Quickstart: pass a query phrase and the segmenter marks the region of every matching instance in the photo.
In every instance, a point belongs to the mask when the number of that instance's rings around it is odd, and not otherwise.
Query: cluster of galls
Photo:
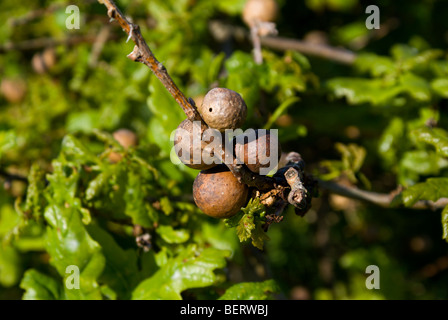
[[[186,119],[178,126],[174,139],[175,151],[182,163],[191,168],[201,170],[193,183],[193,197],[196,204],[204,214],[217,218],[228,218],[234,215],[247,204],[249,193],[249,187],[238,180],[223,162],[227,154],[232,155],[232,159],[236,159],[254,173],[259,173],[261,168],[267,168],[271,167],[270,158],[270,147],[274,145],[278,154],[277,163],[281,154],[280,144],[270,142],[270,132],[265,130],[261,131],[255,130],[255,139],[233,137],[231,143],[226,143],[227,136],[224,132],[228,129],[234,130],[241,127],[246,119],[247,107],[242,97],[234,91],[224,88],[214,88],[205,95],[201,105],[197,109],[205,123]],[[208,128],[213,129],[220,135],[220,141],[217,148],[212,151],[207,149],[214,140],[213,138],[208,140],[203,138]],[[215,160],[211,163],[202,157],[199,163],[193,160],[193,154],[208,155]],[[191,150],[187,155],[181,153],[185,150]],[[193,143],[194,138],[202,143]],[[216,149],[223,151],[215,153]],[[228,150],[229,146],[233,150]]]

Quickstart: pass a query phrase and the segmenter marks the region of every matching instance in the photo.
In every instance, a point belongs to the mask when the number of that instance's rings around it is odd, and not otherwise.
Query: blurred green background
[[[49,207],[62,208],[65,203],[80,201],[79,208],[88,208],[93,221],[102,231],[87,228],[87,237],[77,231],[78,240],[91,237],[101,245],[106,262],[104,272],[89,278],[101,288],[101,297],[127,299],[136,285],[162,268],[165,260],[175,259],[188,244],[229,250],[223,280],[218,277],[207,285],[187,287],[181,292],[184,299],[217,298],[229,284],[273,279],[278,286],[276,299],[448,299],[448,245],[442,237],[448,219],[441,221],[441,210],[388,209],[330,194],[323,189],[303,219],[289,209],[281,223],[270,226],[264,250],[258,250],[249,243],[239,243],[234,230],[225,228],[222,223],[201,215],[192,203],[191,187],[197,171],[170,162],[171,133],[185,117],[178,105],[147,67],[126,58],[134,46],[116,23],[109,23],[105,7],[95,1],[22,1],[2,0],[0,6],[0,76],[1,80],[0,117],[0,299],[20,299],[33,296],[31,291],[53,293],[36,297],[65,298],[60,289],[41,288],[46,276],[62,284],[64,273],[55,252],[68,247],[54,248],[49,235],[60,225],[52,223]],[[365,26],[367,1],[318,0],[298,1],[278,0],[279,14],[276,24],[279,36],[348,49],[357,56],[352,64],[344,64],[294,51],[263,47],[263,64],[258,65],[253,61],[251,41],[239,35],[238,30],[249,31],[241,16],[245,0],[117,0],[120,9],[138,25],[149,46],[183,92],[198,102],[211,87],[222,86],[240,92],[250,111],[244,128],[278,128],[283,152],[298,151],[307,164],[307,170],[323,179],[336,179],[339,183],[377,192],[389,193],[399,187],[407,188],[432,178],[447,178],[447,147],[448,77],[448,2],[432,0],[418,1],[383,1],[379,2],[381,28],[369,31]],[[111,134],[120,127],[135,131],[140,145],[127,156],[130,162],[114,165],[90,157],[106,152]],[[120,185],[121,173],[126,172],[126,182],[144,195],[127,192],[125,216],[105,204],[112,191],[101,184],[96,190],[92,182],[96,178],[85,167]],[[136,246],[131,228],[117,223],[126,216],[149,225],[153,243],[149,253]],[[132,282],[117,285],[107,273],[111,265],[119,271],[129,251],[137,261],[138,277],[131,269],[118,273],[136,275]],[[66,165],[85,169],[74,186],[54,173],[46,190],[43,174],[67,170]],[[377,265],[381,273],[381,289],[368,291],[365,286],[367,265]],[[70,3],[80,7],[80,29],[66,29],[66,8]],[[439,128],[438,141],[427,144],[422,138],[425,128]],[[164,225],[179,232],[174,242],[156,226]],[[119,243],[124,255],[109,258],[106,242],[110,244],[109,253]],[[152,195],[152,207],[138,204]],[[448,189],[440,189],[439,193],[448,197]],[[28,177],[30,188],[20,177]]]

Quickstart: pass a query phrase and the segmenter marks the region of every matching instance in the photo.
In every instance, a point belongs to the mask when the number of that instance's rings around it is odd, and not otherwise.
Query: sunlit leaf
[[[199,288],[212,285],[217,284],[219,279],[213,270],[222,268],[226,265],[225,258],[229,256],[229,252],[211,248],[207,248],[202,250],[194,246],[189,246],[175,257],[169,260],[151,277],[141,282],[133,292],[132,298],[135,300],[178,300],[182,299],[181,294],[184,290],[192,288]]]
[[[277,293],[279,290],[277,283],[273,280],[267,280],[263,282],[254,282],[242,283],[234,285],[226,290],[226,292],[218,300],[265,300],[271,298],[273,294]]]
[[[38,271],[33,269],[29,269],[25,274],[21,282],[20,287],[25,290],[23,297],[24,300],[57,300],[61,299],[63,295],[61,288],[61,283],[53,278]]]
[[[441,155],[448,158],[448,133],[444,130],[440,128],[432,128],[424,127],[414,131],[413,133],[416,137],[418,141],[422,141],[435,147],[436,151]]]
[[[448,197],[448,178],[428,178],[425,182],[419,183],[410,187],[402,192],[402,199],[404,204],[409,207],[413,205],[420,200],[427,200],[436,201],[444,197]]]

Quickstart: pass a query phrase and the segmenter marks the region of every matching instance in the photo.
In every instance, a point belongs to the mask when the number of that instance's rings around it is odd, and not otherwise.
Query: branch
[[[30,11],[23,15],[18,17],[12,17],[7,20],[7,24],[11,27],[14,27],[22,25],[27,24],[45,15],[50,14],[71,4],[68,0],[66,3],[54,3],[44,8],[35,9]],[[83,0],[84,4],[90,4],[96,0]]]
[[[253,53],[254,55],[254,60],[256,64],[262,64],[263,61],[261,49],[261,45],[258,26],[255,23],[250,29],[250,34],[254,49]]]
[[[0,53],[11,51],[19,51],[34,50],[49,47],[60,45],[68,46],[75,45],[81,43],[95,43],[97,39],[97,35],[85,35],[73,36],[66,38],[62,39],[46,38],[39,38],[27,40],[20,42],[16,43],[8,42],[0,46]],[[113,36],[109,36],[109,39],[113,39]]]
[[[393,192],[388,194],[372,192],[359,189],[355,187],[349,187],[341,185],[335,182],[316,179],[318,181],[319,187],[325,189],[330,192],[342,196],[353,199],[365,201],[385,208],[393,208],[392,203],[393,199],[396,197],[396,193]],[[434,202],[434,201],[421,200],[414,204],[411,208],[414,209],[418,209],[422,210],[427,209],[434,210],[441,209],[448,205],[448,198],[442,198]]]
[[[67,4],[58,3],[54,3],[49,6],[45,8],[41,8],[31,11],[27,12],[25,15],[18,17],[14,17],[10,18],[7,20],[7,24],[11,27],[15,27],[21,25],[27,24],[40,17],[47,14],[52,13],[57,10],[64,7],[64,5],[66,6]]]
[[[313,44],[298,40],[280,37],[264,37],[260,39],[263,46],[268,47],[272,49],[283,50],[292,50],[300,52],[306,55],[314,56],[325,59],[330,60],[343,64],[349,65],[353,64],[356,58],[356,54],[354,52],[344,49],[335,48],[327,45]]]
[[[28,179],[25,177],[20,175],[8,173],[8,172],[2,169],[0,169],[0,176],[6,179],[7,180],[12,180],[21,181],[27,183],[28,183]]]
[[[327,45],[319,45],[294,39],[274,36],[259,37],[262,46],[281,51],[292,50],[300,52],[306,55],[322,58],[343,64],[349,65],[353,64],[356,57],[356,53],[346,49],[332,47]],[[214,38],[221,42],[227,40],[232,37],[233,38],[240,41],[246,41],[250,40],[250,35],[245,28],[231,25],[216,20],[209,23],[209,27],[210,31]]]
[[[116,20],[122,28],[128,35],[128,40],[131,39],[135,44],[134,49],[128,56],[131,60],[142,63],[149,67],[156,76],[170,93],[178,104],[180,105],[184,112],[190,120],[203,121],[191,100],[186,98],[184,94],[179,89],[169,75],[163,64],[158,61],[146,43],[140,31],[139,26],[128,21],[112,0],[97,0],[106,6],[108,15],[112,19]]]
[[[98,60],[100,56],[104,46],[108,39],[110,34],[110,27],[111,26],[107,25],[105,27],[101,28],[101,29],[96,38],[96,40],[93,45],[91,54],[89,58],[89,65],[90,67],[94,67],[98,64]]]

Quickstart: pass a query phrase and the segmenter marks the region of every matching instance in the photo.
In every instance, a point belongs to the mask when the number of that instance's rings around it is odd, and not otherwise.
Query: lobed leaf
[[[218,300],[266,300],[272,297],[272,295],[280,291],[278,284],[273,280],[267,280],[262,282],[248,282],[236,284],[227,289],[225,293]]]
[[[19,287],[25,290],[25,292],[23,296],[23,300],[57,300],[62,299],[63,295],[60,283],[55,279],[34,269],[30,269],[25,272]]]
[[[408,207],[413,206],[417,201],[421,200],[425,200],[436,201],[444,197],[448,197],[448,178],[443,178],[429,178],[424,182],[416,184],[410,187],[402,192],[402,200],[404,204]]]
[[[225,224],[229,227],[236,227],[236,232],[240,242],[246,241],[250,239],[252,244],[259,249],[262,250],[264,246],[264,242],[270,240],[266,233],[262,228],[262,226],[264,223],[264,217],[266,213],[266,209],[264,205],[260,202],[259,198],[252,198],[249,202],[245,208],[242,208],[241,212],[235,216],[225,220]]]
[[[413,131],[413,135],[416,137],[417,141],[424,142],[431,145],[435,147],[436,151],[441,155],[448,158],[448,133],[444,129],[438,128],[432,128],[424,127]]]
[[[189,231],[184,229],[180,229],[174,230],[173,226],[167,225],[160,225],[156,230],[157,234],[159,234],[164,241],[170,244],[178,244],[186,242],[190,237]]]
[[[181,293],[185,290],[193,288],[201,288],[217,284],[219,277],[212,271],[222,268],[227,264],[225,258],[229,256],[230,252],[211,248],[199,249],[193,245],[186,248],[175,257],[170,259],[155,273],[149,278],[140,283],[133,292],[132,299],[137,300],[182,300]]]

